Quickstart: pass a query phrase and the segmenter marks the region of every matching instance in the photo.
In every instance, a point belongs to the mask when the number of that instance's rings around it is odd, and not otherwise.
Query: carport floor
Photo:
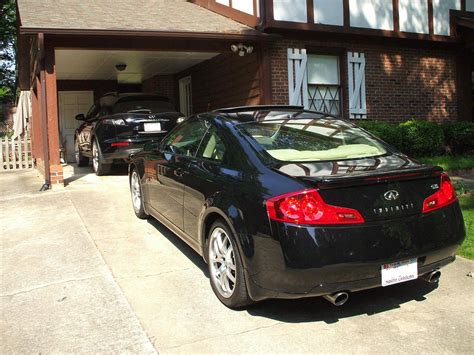
[[[115,351],[148,352],[153,350],[150,343],[161,353],[396,353],[469,353],[474,347],[472,333],[474,328],[473,303],[474,280],[466,275],[474,269],[474,262],[460,258],[453,264],[443,269],[439,287],[429,285],[419,280],[399,285],[356,293],[345,306],[337,308],[320,298],[266,301],[241,311],[232,311],[220,304],[210,288],[205,264],[196,253],[156,221],[146,221],[135,218],[131,205],[126,175],[95,177],[84,170],[82,175],[72,179],[64,190],[11,198],[1,196],[2,282],[2,326],[0,352],[74,352],[78,351],[111,352]]]

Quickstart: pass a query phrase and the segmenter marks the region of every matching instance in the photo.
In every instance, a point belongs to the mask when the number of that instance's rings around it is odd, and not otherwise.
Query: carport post
[[[40,45],[44,54],[42,61],[42,66],[40,74],[42,90],[42,100],[41,104],[42,122],[46,126],[42,127],[44,136],[43,142],[44,146],[44,154],[45,158],[44,162],[45,182],[51,188],[64,187],[63,170],[60,161],[59,129],[57,97],[57,89],[55,65],[54,47],[46,42],[43,35],[40,34],[39,39],[41,40]]]

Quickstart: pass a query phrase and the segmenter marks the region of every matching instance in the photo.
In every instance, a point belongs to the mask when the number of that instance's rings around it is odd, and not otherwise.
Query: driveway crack
[[[71,279],[67,280],[62,280],[45,284],[41,285],[28,289],[8,294],[1,294],[0,297],[13,297],[17,295],[28,293],[33,291],[51,286],[63,284],[78,281],[82,281],[100,277],[103,275],[98,274],[100,275],[95,275],[82,278]]]
[[[232,336],[236,336],[257,331],[261,329],[265,329],[273,327],[284,323],[282,322],[276,322],[269,325],[263,326],[261,326],[243,331],[235,333],[230,333],[223,336],[225,337]],[[201,339],[187,343],[182,344],[170,347],[168,347],[164,350],[176,349],[189,345],[200,343],[209,340],[222,337],[222,335],[217,335],[219,336],[206,337],[208,338]]]

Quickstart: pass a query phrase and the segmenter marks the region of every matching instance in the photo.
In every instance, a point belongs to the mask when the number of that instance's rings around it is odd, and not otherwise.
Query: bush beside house
[[[373,121],[365,121],[357,122],[357,125],[365,129],[408,155],[416,157],[435,156],[446,152],[457,155],[468,154],[474,152],[474,123],[466,122],[459,122],[440,125],[428,121],[410,120],[397,125],[385,122]]]

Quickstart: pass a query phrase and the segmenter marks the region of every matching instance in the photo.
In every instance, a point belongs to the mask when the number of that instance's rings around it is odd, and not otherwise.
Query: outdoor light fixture
[[[232,51],[232,52],[237,53],[242,57],[246,55],[247,54],[251,54],[253,51],[253,46],[249,46],[242,44],[244,43],[240,43],[238,44],[234,44],[230,47]]]
[[[121,71],[120,72],[125,70],[127,66],[128,65],[121,63],[123,64],[116,64],[115,67],[117,70],[117,71]]]

